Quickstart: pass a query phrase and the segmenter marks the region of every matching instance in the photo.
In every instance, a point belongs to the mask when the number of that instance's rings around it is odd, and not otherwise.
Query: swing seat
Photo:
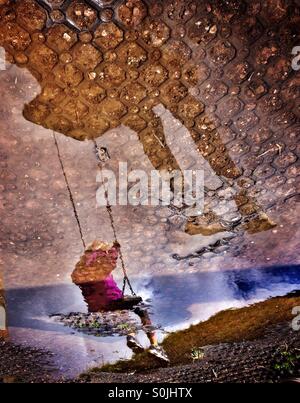
[[[125,295],[123,298],[110,302],[108,310],[130,310],[134,308],[137,305],[142,302],[142,298],[139,296],[131,296]]]

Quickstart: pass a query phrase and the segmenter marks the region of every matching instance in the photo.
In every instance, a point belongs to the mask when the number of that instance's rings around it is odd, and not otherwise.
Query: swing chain
[[[81,240],[84,250],[86,249],[86,245],[83,234],[83,230],[81,225],[74,198],[72,192],[71,187],[69,183],[65,168],[62,157],[59,147],[58,140],[57,140],[55,132],[53,130],[52,134],[57,153],[58,158],[66,186],[73,211],[79,232]]]
[[[70,185],[68,179],[63,162],[55,132],[53,131],[52,133],[58,157],[65,182],[68,192],[73,211],[76,221],[83,246],[84,250],[86,249],[86,244],[84,239],[83,232],[79,217]],[[108,213],[114,237],[114,243],[119,246],[119,254],[124,277],[123,278],[123,288],[122,295],[124,296],[126,285],[127,284],[133,296],[136,296],[130,281],[127,273],[123,256],[120,244],[117,238],[117,234],[115,226],[113,217],[112,208],[109,203],[108,194],[107,190],[105,190],[106,205],[106,209]],[[104,147],[99,148],[95,140],[93,139],[98,168],[100,169],[103,187],[105,186],[103,178],[102,164],[108,159],[110,159],[107,149]]]
[[[136,296],[128,276],[120,244],[118,241],[117,234],[114,221],[112,209],[111,205],[109,203],[108,192],[106,188],[105,190],[105,185],[103,176],[102,163],[104,163],[106,159],[105,157],[110,158],[108,153],[106,149],[104,148],[99,149],[97,142],[93,138],[93,141],[97,163],[99,169],[101,174],[101,181],[104,188],[105,197],[106,201],[106,208],[109,218],[114,237],[114,243],[119,246],[119,253],[123,275],[123,286],[122,295],[124,296],[126,285],[127,284],[133,296]]]

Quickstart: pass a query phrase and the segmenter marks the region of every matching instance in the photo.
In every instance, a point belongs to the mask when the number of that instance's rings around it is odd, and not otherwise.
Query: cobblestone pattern
[[[201,154],[224,183],[223,188],[207,191],[207,214],[191,223],[190,233],[216,221],[211,209],[216,201],[225,203],[234,198],[240,215],[250,217],[262,209],[276,211],[299,194],[299,103],[299,73],[291,69],[291,49],[300,42],[298,26],[300,21],[299,9],[293,1],[284,0],[252,1],[151,1],[130,0],[126,1],[36,1],[32,0],[14,1],[2,0],[0,10],[0,45],[4,46],[10,61],[27,68],[41,84],[41,93],[24,107],[24,116],[30,121],[80,140],[97,137],[122,124],[137,132],[146,154],[156,169],[177,168],[177,162],[165,142],[162,118],[155,115],[153,107],[161,104],[172,113],[174,120],[167,121],[168,126],[174,125],[174,132],[180,134],[178,122],[188,128]],[[225,209],[219,214],[231,225],[236,214]],[[252,231],[260,231],[260,225],[254,222]],[[233,197],[228,190],[232,185],[236,191]]]

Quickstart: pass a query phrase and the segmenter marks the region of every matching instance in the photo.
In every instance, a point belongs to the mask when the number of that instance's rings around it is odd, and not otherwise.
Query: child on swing
[[[120,245],[117,243],[109,244],[98,241],[94,241],[91,246],[87,248],[84,254],[76,265],[75,269],[71,276],[74,283],[80,287],[85,301],[87,303],[89,312],[124,310],[132,310],[140,317],[141,321],[144,326],[151,326],[151,321],[146,310],[138,306],[142,299],[136,296],[130,297],[124,295],[117,285],[111,273],[116,267],[120,249]],[[156,334],[150,331],[146,333],[151,345],[149,352],[161,360],[168,362],[169,360],[164,351],[158,344]],[[127,346],[137,353],[143,352],[144,349],[137,339],[135,334],[132,333],[127,336]]]

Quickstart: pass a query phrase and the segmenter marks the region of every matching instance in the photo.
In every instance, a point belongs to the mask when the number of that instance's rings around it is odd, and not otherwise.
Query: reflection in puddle
[[[1,245],[7,282],[8,316],[12,340],[53,351],[59,372],[71,376],[92,366],[132,356],[125,337],[96,337],[78,332],[49,318],[52,313],[87,312],[83,295],[91,312],[105,306],[108,300],[99,295],[107,285],[118,300],[122,280],[116,275],[118,286],[110,276],[105,283],[90,286],[75,280],[81,289],[70,282],[70,273],[73,269],[80,245],[65,184],[53,142],[52,130],[58,131],[57,140],[86,242],[96,239],[111,239],[113,235],[104,208],[95,209],[96,165],[91,141],[76,142],[85,139],[97,138],[98,145],[107,150],[112,158],[104,166],[116,173],[118,161],[128,162],[130,169],[159,170],[179,168],[204,169],[206,189],[204,215],[186,218],[185,212],[164,208],[120,206],[114,209],[114,217],[128,266],[133,276],[133,287],[144,300],[151,299],[151,307],[145,320],[168,331],[179,329],[208,318],[220,310],[244,305],[299,288],[298,266],[275,266],[298,263],[299,215],[293,205],[297,191],[296,140],[298,133],[296,117],[292,111],[296,102],[298,84],[293,72],[279,72],[289,58],[284,49],[278,50],[278,72],[272,58],[274,44],[286,42],[274,32],[270,48],[269,27],[261,27],[259,35],[264,47],[251,50],[252,67],[248,65],[248,42],[253,44],[258,18],[267,21],[264,7],[258,10],[247,9],[248,17],[254,24],[250,30],[244,29],[250,24],[240,24],[245,11],[217,4],[191,9],[182,2],[170,12],[169,2],[149,2],[149,9],[142,7],[132,14],[117,2],[109,8],[103,24],[93,6],[84,3],[79,13],[74,2],[57,2],[56,13],[50,13],[43,1],[2,2],[0,46],[4,46],[11,63],[1,74],[1,101],[0,138],[1,174],[4,184],[0,207],[6,214],[1,217]],[[6,326],[5,304],[0,300],[0,330]],[[143,331],[137,336],[144,346],[151,344]],[[260,267],[273,264],[273,268],[245,269],[245,267]],[[68,9],[66,13],[58,10],[62,4]],[[151,18],[144,18],[149,10]]]
[[[21,146],[14,148],[15,154],[11,163],[15,170],[17,187],[23,190],[24,203],[20,204],[13,192],[6,192],[13,212],[4,222],[4,227],[11,236],[10,242],[5,243],[7,264],[5,274],[8,278],[7,294],[10,332],[12,341],[52,351],[60,373],[70,376],[77,374],[89,367],[130,357],[132,353],[126,344],[126,337],[98,337],[80,333],[50,319],[49,315],[54,313],[87,312],[79,287],[70,284],[70,275],[80,246],[70,207],[52,139],[48,134],[30,124],[26,125],[17,113],[11,124]],[[133,274],[133,287],[144,300],[152,299],[149,315],[154,326],[169,331],[183,328],[208,318],[220,310],[240,306],[299,288],[300,280],[289,268],[262,270],[226,270],[232,261],[236,269],[239,265],[252,260],[246,257],[231,260],[230,254],[221,261],[197,260],[193,268],[189,259],[180,261],[171,257],[176,254],[180,257],[190,256],[233,235],[228,230],[205,236],[197,232],[192,236],[185,232],[186,217],[174,213],[168,208],[147,208],[137,209],[126,206],[115,208],[115,220],[130,270]],[[94,210],[96,169],[89,143],[76,142],[60,136],[59,141],[72,187],[76,190],[75,199],[83,225],[85,238],[91,240],[99,236],[104,240],[112,236],[104,209]],[[107,147],[112,156],[106,165],[115,171],[117,161],[128,161],[132,167],[141,167],[150,170],[154,167],[145,155],[137,134],[128,128],[121,126],[101,138],[101,145]],[[295,261],[295,241],[297,237],[289,226],[289,231],[278,228],[278,235],[272,232],[272,243],[276,238],[276,247],[269,248],[270,234],[259,234],[262,238],[251,238],[251,256],[268,251],[272,258],[271,264],[279,261],[288,247],[290,261]],[[215,211],[227,221],[234,219],[230,210]],[[137,338],[147,348],[150,342],[142,331]],[[23,149],[33,152],[31,147],[36,148],[36,156],[25,159]],[[219,208],[214,193],[210,197],[211,205]],[[27,170],[18,172],[19,161],[27,165]],[[228,198],[223,191],[219,194],[228,205]],[[81,174],[91,172],[83,182]],[[252,242],[259,242],[259,248],[252,248]],[[40,198],[37,203],[31,193],[37,194]],[[283,217],[281,221],[284,225],[289,217]],[[220,250],[223,246],[221,242],[217,248],[223,254],[224,250]],[[17,70],[12,69],[10,74],[19,74]],[[228,207],[236,208],[236,202]],[[164,336],[158,332],[159,340]],[[33,233],[32,239],[27,234]],[[293,223],[293,215],[289,221]]]
[[[208,319],[212,315],[221,310],[235,307],[237,308],[275,296],[284,295],[289,292],[299,289],[300,281],[299,266],[279,267],[239,270],[229,270],[187,274],[180,274],[176,276],[157,276],[140,282],[141,290],[152,300],[152,307],[154,322],[162,325],[165,330],[172,331],[178,330]]]
[[[72,280],[81,290],[90,314],[100,312],[113,312],[123,310],[132,311],[139,318],[151,345],[150,352],[155,355],[168,361],[161,347],[158,346],[157,337],[152,325],[147,309],[141,305],[142,299],[134,294],[130,281],[124,267],[123,291],[121,291],[117,285],[111,273],[116,269],[118,257],[121,252],[121,246],[116,242],[109,244],[98,241],[94,241],[92,245],[86,249],[85,253],[77,264],[72,274]],[[94,314],[83,317],[80,315],[78,319],[74,313],[71,325],[88,330],[93,329],[95,334],[95,327],[101,330],[101,325],[106,325],[103,322],[104,316],[96,318]],[[145,351],[136,338],[136,328],[125,323],[120,323],[123,327],[127,324],[127,346],[137,353]],[[132,292],[132,296],[125,296],[125,285],[128,284]],[[70,317],[65,323],[70,325]],[[117,333],[113,328],[111,333]]]
[[[76,266],[72,274],[72,279],[74,284],[78,285],[82,292],[85,302],[87,303],[89,312],[106,311],[114,310],[114,305],[121,301],[122,301],[122,292],[118,287],[111,273],[116,268],[120,245],[111,245],[95,241],[85,252]]]
[[[135,277],[132,282],[138,294],[146,299],[151,298],[150,318],[154,326],[161,325],[165,331],[172,331],[185,328],[192,324],[208,319],[212,315],[221,310],[236,307],[241,307],[257,301],[264,300],[268,297],[282,295],[300,288],[300,275],[299,266],[263,268],[256,269],[216,271],[192,274],[148,277]],[[97,337],[81,333],[57,323],[48,316],[54,313],[86,312],[80,291],[73,285],[61,284],[55,286],[12,289],[7,292],[8,297],[10,332],[13,341],[47,349],[55,353],[54,359],[62,373],[68,376],[77,374],[91,366],[100,365],[105,362],[114,362],[121,358],[129,358],[132,353],[126,345],[126,337]],[[146,347],[150,345],[144,335],[139,333],[138,340]],[[163,338],[163,333],[158,332],[159,339]]]

